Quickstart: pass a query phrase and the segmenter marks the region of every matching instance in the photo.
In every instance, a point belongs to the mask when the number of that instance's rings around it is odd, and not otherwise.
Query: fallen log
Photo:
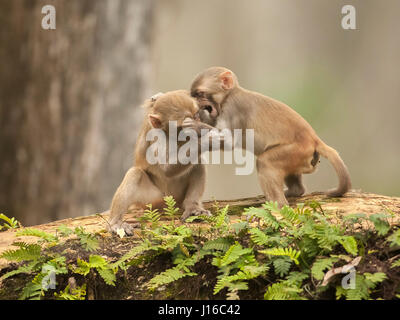
[[[351,191],[341,198],[328,198],[324,193],[312,193],[299,198],[292,198],[288,200],[291,206],[310,201],[316,201],[321,204],[323,211],[335,217],[348,214],[359,213],[363,213],[367,215],[383,212],[390,212],[394,213],[394,218],[389,220],[392,224],[400,222],[400,197],[392,197],[358,191]],[[87,232],[101,232],[105,233],[108,216],[107,212],[86,216],[61,220],[32,227],[50,233],[55,233],[58,227],[62,225],[72,228],[83,226]],[[259,206],[266,201],[262,195],[257,197],[219,201],[208,201],[204,203],[205,208],[212,209],[216,202],[220,208],[229,205],[230,214],[235,218],[240,219],[243,209],[252,206]],[[21,241],[22,237],[17,237],[16,234],[19,229],[0,232],[0,253],[8,249],[12,248],[12,243],[16,241]],[[143,210],[132,210],[123,217],[128,222],[137,222],[137,219],[143,214]],[[23,236],[23,242],[37,241],[37,238]],[[0,260],[0,270],[8,266],[7,260]]]

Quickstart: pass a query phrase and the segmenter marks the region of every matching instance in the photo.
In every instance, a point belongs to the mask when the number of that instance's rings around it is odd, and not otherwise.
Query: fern
[[[249,223],[247,221],[243,221],[231,225],[231,228],[237,236],[238,235],[243,231],[245,230],[249,227]]]
[[[22,242],[15,242],[12,244],[19,247],[19,249],[13,250],[7,250],[3,252],[0,256],[0,258],[6,259],[7,260],[16,262],[27,261],[31,261],[39,259],[41,255],[41,249],[40,245],[36,244],[29,244]]]
[[[203,246],[202,249],[207,251],[210,250],[216,250],[225,252],[231,247],[232,243],[231,239],[227,238],[218,238],[216,239],[207,241]]]
[[[138,219],[143,223],[144,222],[150,222],[151,224],[151,228],[153,229],[157,228],[158,225],[161,218],[161,214],[159,213],[158,209],[153,209],[151,204],[148,204],[143,216]]]
[[[35,267],[36,267],[37,264],[36,261],[34,261],[27,265],[20,266],[18,269],[13,270],[6,273],[2,276],[0,277],[0,281],[19,274],[23,273],[27,274],[31,274],[33,272],[37,271]]]
[[[330,269],[334,266],[332,265],[340,259],[336,257],[331,257],[329,258],[321,258],[316,260],[313,265],[311,269],[311,273],[314,278],[318,280],[322,280],[324,278],[325,272],[323,272],[327,269]]]
[[[63,237],[67,237],[73,234],[74,232],[74,230],[70,228],[69,228],[65,225],[61,225],[57,228],[57,232]]]
[[[79,286],[73,289],[68,284],[64,290],[58,293],[54,293],[55,298],[58,300],[85,300],[86,294],[86,284],[81,285],[83,286]]]
[[[288,285],[293,285],[299,287],[301,286],[303,281],[309,278],[309,274],[302,272],[292,271],[286,278],[286,283],[290,284]]]
[[[167,270],[157,275],[150,280],[147,285],[149,289],[153,290],[163,285],[165,285],[178,280],[184,277],[193,276],[197,275],[196,273],[192,272],[188,272],[184,270],[182,270],[181,266],[177,266],[175,267]]]
[[[366,281],[369,281],[375,285],[387,279],[387,275],[386,274],[381,272],[378,272],[373,274],[369,273],[364,273],[363,276],[365,277]],[[368,287],[373,288],[375,287],[371,285]]]
[[[369,216],[369,220],[372,221],[378,234],[379,235],[383,236],[387,234],[390,229],[390,225],[387,220],[388,215],[386,214],[380,213],[382,214],[373,214]]]
[[[303,290],[298,287],[285,281],[282,281],[275,283],[267,287],[267,291],[264,295],[264,299],[267,300],[303,300],[306,298],[301,297],[300,294]]]
[[[264,232],[257,228],[253,228],[249,230],[251,240],[256,244],[259,245],[265,245],[269,243],[269,238]]]
[[[73,272],[84,276],[88,275],[91,270],[95,269],[102,278],[106,284],[114,286],[116,279],[115,273],[111,266],[103,257],[96,255],[91,255],[88,262],[77,258],[77,267],[73,268]]]
[[[2,225],[0,225],[0,231],[3,229],[15,229],[21,227],[21,225],[19,221],[18,221],[14,218],[10,218],[5,215],[2,213],[0,213],[0,220],[3,220],[5,223]]]
[[[399,229],[394,232],[387,238],[390,243],[391,248],[392,247],[396,246],[400,246],[400,229]]]
[[[400,259],[398,259],[398,260],[394,262],[391,264],[391,268],[400,267]]]
[[[74,232],[78,237],[81,245],[86,251],[91,252],[95,251],[99,248],[99,244],[98,239],[97,239],[95,234],[92,234],[85,231],[83,227],[79,227],[75,228]]]
[[[285,205],[286,206],[283,206],[281,210],[277,211],[284,219],[285,220],[291,222],[289,223],[294,223],[296,224],[300,222],[299,215],[300,214],[290,207]]]
[[[268,249],[259,251],[259,252],[267,255],[280,256],[286,256],[290,258],[291,260],[295,262],[295,264],[299,264],[298,258],[299,258],[301,252],[296,250],[292,248],[274,248],[272,249]]]
[[[344,289],[339,285],[336,290],[336,294],[337,300],[344,296],[348,300],[366,300],[370,299],[370,295],[371,291],[375,288],[377,284],[388,278],[384,273],[379,272],[373,274],[369,273],[365,273],[362,275],[356,274],[355,289]]]
[[[264,274],[268,271],[268,266],[264,265],[262,266],[245,266],[234,275],[224,276],[218,280],[214,288],[214,295],[224,288],[228,287],[230,291],[245,290],[248,288],[245,281],[252,279]]]
[[[42,289],[42,285],[40,283],[36,283],[30,282],[23,288],[22,293],[19,299],[20,300],[27,300],[25,299],[34,300],[40,300],[41,296],[44,294]]]
[[[282,277],[288,274],[289,271],[292,264],[292,261],[287,257],[282,257],[274,260],[273,262],[275,274],[280,275],[278,276]]]
[[[165,198],[164,196],[164,201],[168,207],[164,208],[164,213],[168,216],[173,218],[178,212],[180,208],[176,208],[176,202],[172,196],[166,196]]]
[[[31,228],[27,228],[17,232],[16,236],[31,236],[40,238],[47,242],[54,242],[58,240],[57,237],[52,234],[45,232],[41,230]]]
[[[253,252],[251,248],[244,248],[238,243],[236,243],[230,247],[222,258],[215,260],[219,262],[217,262],[217,266],[220,267],[226,266],[238,260],[242,255],[245,255]]]
[[[352,236],[343,236],[338,240],[340,243],[349,254],[356,255],[358,254],[358,250],[357,243],[356,239]]]
[[[217,211],[217,215],[215,219],[215,228],[218,229],[224,229],[224,231],[227,227],[229,222],[228,213],[229,206],[228,205],[221,209],[218,209]]]
[[[274,229],[274,230],[278,230],[280,227],[280,225],[276,218],[268,211],[266,209],[260,208],[251,207],[244,210],[244,214],[249,216],[249,217],[261,219],[266,225]]]

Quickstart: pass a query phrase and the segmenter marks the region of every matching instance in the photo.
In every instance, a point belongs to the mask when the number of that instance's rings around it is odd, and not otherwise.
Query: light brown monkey
[[[260,185],[267,200],[277,201],[280,206],[287,204],[287,197],[294,197],[303,195],[305,191],[302,181],[302,174],[314,172],[319,161],[320,155],[328,159],[333,166],[339,178],[339,185],[336,189],[328,191],[327,194],[332,197],[341,196],[350,189],[351,183],[348,170],[336,150],[325,144],[317,135],[310,125],[296,112],[284,103],[258,93],[250,91],[240,87],[237,77],[231,70],[221,67],[212,67],[200,73],[194,80],[191,87],[191,94],[199,103],[201,120],[220,129],[242,129],[244,134],[245,129],[254,129],[254,153],[257,157],[257,168]],[[284,192],[284,183],[289,188]]]
[[[178,132],[184,127],[193,129],[198,133],[203,129],[210,129],[210,126],[199,121],[198,113],[199,109],[197,102],[190,95],[188,91],[178,90],[159,95],[152,99],[146,101],[145,106],[147,114],[138,138],[135,151],[135,166],[129,169],[112,200],[109,224],[110,231],[115,233],[122,228],[128,236],[133,234],[133,226],[122,221],[123,214],[127,212],[128,208],[133,204],[143,207],[147,204],[151,204],[155,207],[161,207],[165,196],[172,195],[177,202],[178,206],[183,206],[184,212],[181,218],[183,220],[192,215],[209,214],[202,206],[201,201],[205,185],[205,166],[201,164],[182,164],[178,162],[174,164],[169,164],[168,159],[170,145],[168,140],[169,126],[169,121],[175,121]],[[162,164],[158,163],[150,164],[146,156],[147,150],[153,142],[145,140],[149,131],[154,128],[164,130],[167,136],[165,148],[167,163]],[[186,142],[176,140],[178,149]]]

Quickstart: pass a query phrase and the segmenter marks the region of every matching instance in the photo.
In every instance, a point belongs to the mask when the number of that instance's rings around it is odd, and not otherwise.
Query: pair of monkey
[[[256,165],[260,184],[267,201],[275,201],[281,206],[288,204],[286,197],[298,197],[304,194],[305,188],[302,182],[302,174],[315,172],[320,156],[327,158],[334,168],[339,178],[339,184],[337,188],[327,192],[328,196],[335,197],[341,196],[351,188],[351,182],[348,170],[336,150],[325,144],[317,135],[311,126],[295,111],[283,103],[261,94],[244,89],[239,85],[237,77],[231,70],[221,67],[212,67],[198,74],[191,85],[190,92],[182,90],[166,93],[145,102],[147,115],[137,141],[135,153],[136,163],[126,174],[112,201],[109,226],[111,232],[116,232],[122,228],[128,236],[133,234],[133,226],[122,221],[123,215],[131,204],[143,206],[150,203],[155,207],[161,207],[164,195],[172,195],[184,211],[181,218],[183,221],[190,216],[210,213],[202,207],[201,200],[205,186],[205,168],[203,164],[152,164],[146,161],[146,151],[150,144],[145,138],[148,131],[154,127],[168,133],[168,121],[176,121],[178,129],[191,128],[200,134],[201,129],[242,129],[242,133],[249,129],[254,129],[254,153],[257,158]],[[284,184],[288,189],[284,192]]]

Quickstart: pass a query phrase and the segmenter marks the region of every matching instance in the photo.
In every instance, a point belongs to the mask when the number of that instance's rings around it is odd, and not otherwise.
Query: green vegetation
[[[133,238],[108,237],[109,241],[129,247],[123,255],[105,254],[107,245],[101,234],[89,234],[82,228],[71,229],[64,226],[59,228],[56,235],[33,229],[20,230],[18,236],[37,236],[39,241],[33,244],[14,242],[16,248],[3,253],[0,257],[19,264],[1,276],[0,280],[4,283],[24,274],[29,275],[29,282],[21,290],[20,299],[88,299],[95,283],[98,288],[113,288],[120,291],[118,298],[166,299],[171,298],[206,299],[265,299],[269,300],[292,299],[400,299],[400,230],[398,226],[388,223],[394,214],[390,212],[371,215],[355,214],[344,217],[325,213],[318,202],[299,204],[296,208],[284,207],[279,210],[276,204],[267,202],[258,208],[251,207],[244,210],[241,221],[234,221],[229,215],[229,207],[219,208],[216,203],[214,216],[191,217],[186,225],[177,223],[178,210],[173,197],[165,197],[166,208],[161,212],[149,206],[141,219],[141,228]],[[79,246],[79,255],[71,255],[67,250]],[[44,285],[52,276],[57,282],[53,287]],[[345,288],[342,284],[343,277],[348,277],[349,286]],[[72,278],[76,279],[74,286],[67,280]]]
[[[5,215],[2,213],[0,213],[0,223],[3,221],[3,224],[0,224],[0,233],[2,231],[4,231],[10,229],[15,229],[21,227],[21,224],[14,218],[9,218]]]

